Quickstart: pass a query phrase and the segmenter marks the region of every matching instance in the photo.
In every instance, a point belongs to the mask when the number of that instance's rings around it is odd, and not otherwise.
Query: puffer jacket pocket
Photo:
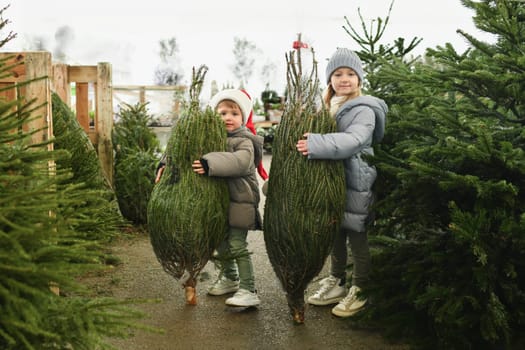
[[[252,203],[242,203],[230,202],[229,213],[229,225],[236,228],[252,230],[260,229],[259,224],[258,226],[260,220],[257,216],[257,210]]]
[[[357,155],[349,159],[345,160],[345,175],[348,188],[360,192],[365,191],[369,191],[372,187],[375,181],[377,176],[377,172],[375,167],[371,166],[358,155]]]

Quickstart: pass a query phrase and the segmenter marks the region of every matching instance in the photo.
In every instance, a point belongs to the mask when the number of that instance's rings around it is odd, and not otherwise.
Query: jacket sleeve
[[[208,165],[208,176],[227,177],[232,177],[245,176],[249,174],[254,161],[254,154],[253,143],[248,139],[243,139],[236,147],[233,152],[212,152],[205,154],[202,158],[206,160]]]
[[[358,106],[348,111],[342,118],[341,124],[342,128],[339,132],[324,134],[319,134],[313,133],[308,135],[308,159],[328,159],[339,160],[348,158],[360,152],[365,148],[370,147],[375,125],[375,116],[374,112],[370,107],[364,106]]]
[[[161,168],[165,166],[166,166],[167,157],[165,153],[161,156],[161,158],[158,163],[157,165],[155,173],[157,173],[159,170]]]

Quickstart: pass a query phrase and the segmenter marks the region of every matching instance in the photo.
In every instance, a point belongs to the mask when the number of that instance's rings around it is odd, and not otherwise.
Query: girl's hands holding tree
[[[309,133],[306,133],[303,135],[304,139],[299,140],[296,145],[296,148],[302,155],[307,156],[308,154],[308,140],[307,140]]]

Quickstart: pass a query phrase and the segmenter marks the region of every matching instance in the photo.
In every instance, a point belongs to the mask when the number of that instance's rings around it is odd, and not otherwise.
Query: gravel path
[[[407,349],[403,346],[390,344],[376,332],[356,329],[354,324],[348,319],[340,319],[330,314],[331,306],[319,307],[309,306],[306,311],[304,325],[294,325],[290,316],[284,293],[272,268],[266,253],[262,231],[253,231],[248,234],[249,248],[253,253],[253,258],[257,290],[262,301],[258,308],[237,308],[225,306],[224,301],[229,296],[207,296],[206,290],[216,277],[217,273],[213,264],[208,263],[201,275],[201,280],[197,285],[197,306],[185,305],[184,291],[178,282],[163,271],[154,254],[148,236],[144,234],[140,234],[130,239],[121,239],[112,247],[113,253],[121,259],[122,263],[111,272],[96,278],[90,282],[101,293],[123,298],[158,299],[158,303],[139,304],[136,308],[144,311],[148,316],[142,322],[147,325],[163,329],[163,334],[137,331],[134,337],[124,340],[113,340],[112,344],[119,349],[127,350],[216,349],[356,349]],[[326,276],[326,267],[317,279],[311,284],[308,295],[318,286],[317,281]],[[265,157],[266,167],[269,170],[269,157]]]

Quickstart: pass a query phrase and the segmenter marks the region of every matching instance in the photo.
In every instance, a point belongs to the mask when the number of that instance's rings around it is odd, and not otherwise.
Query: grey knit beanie
[[[327,83],[329,85],[331,76],[335,70],[342,67],[346,67],[350,68],[354,70],[358,76],[360,82],[364,81],[363,80],[364,72],[362,67],[362,63],[360,59],[357,54],[350,50],[346,48],[338,48],[335,53],[331,57],[326,68],[326,77]]]

